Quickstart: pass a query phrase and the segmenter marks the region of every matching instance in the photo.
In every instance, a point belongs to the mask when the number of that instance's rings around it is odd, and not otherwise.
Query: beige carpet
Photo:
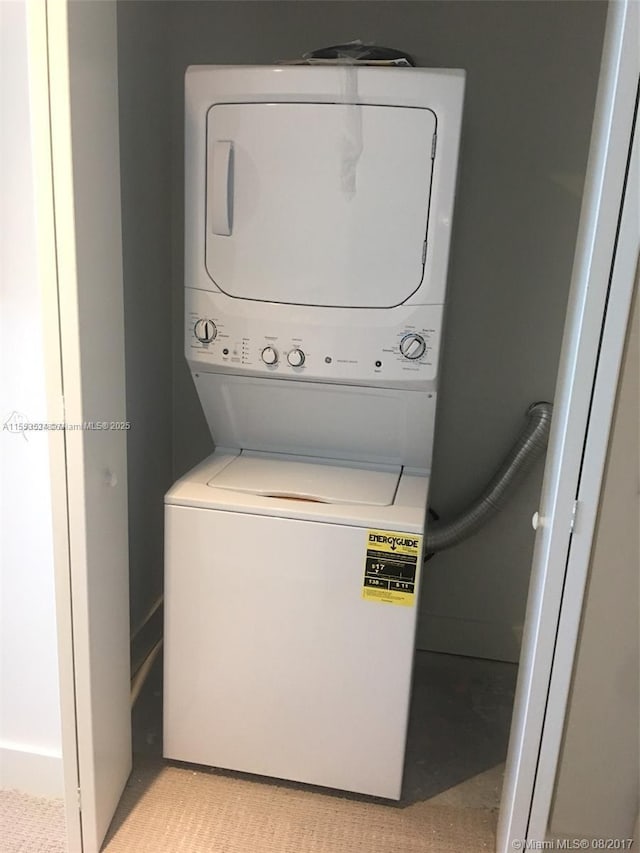
[[[493,850],[495,843],[495,809],[471,808],[435,801],[419,802],[401,807],[306,789],[243,778],[230,774],[197,771],[187,766],[167,765],[152,759],[136,769],[121,802],[104,847],[105,853],[276,853],[455,853]]]
[[[493,850],[496,805],[502,778],[502,766],[484,772],[426,802],[412,804],[404,808],[294,787],[238,778],[228,774],[209,773],[150,760],[135,768],[103,848],[106,853],[416,853],[455,853]],[[0,852],[5,853],[66,853],[63,801],[39,799],[15,792],[0,791]]]
[[[5,853],[66,853],[66,842],[64,804],[60,799],[41,799],[14,791],[0,791],[0,852]]]
[[[513,665],[424,653],[417,654],[402,803],[397,804],[305,786],[163,761],[161,757],[162,716],[161,664],[159,663],[134,711],[134,767],[103,848],[106,853],[419,853],[472,853],[494,849],[496,821],[516,673]],[[4,791],[0,796],[0,853],[65,853],[63,804]]]

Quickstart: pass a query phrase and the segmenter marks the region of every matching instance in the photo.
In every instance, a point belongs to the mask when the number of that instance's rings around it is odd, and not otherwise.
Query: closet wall
[[[211,441],[183,356],[183,73],[189,63],[260,64],[299,56],[309,49],[356,38],[407,50],[418,64],[466,68],[467,90],[450,272],[431,503],[444,519],[469,502],[487,481],[523,424],[528,403],[553,397],[607,6],[600,2],[342,2],[212,2],[122,2],[121,99],[125,223],[125,272],[127,307],[128,396],[133,421],[129,447],[132,554],[132,613],[150,589],[160,589],[161,500],[165,484],[173,477],[181,474],[211,451]],[[537,504],[542,468],[540,463],[506,510],[474,538],[427,563],[419,636],[420,647],[507,660],[517,660],[533,543],[530,520]],[[151,297],[157,325],[147,323],[141,337],[138,331],[149,305]],[[167,339],[171,323],[172,354]]]
[[[167,4],[162,2],[125,2],[118,3],[118,53],[125,335],[127,412],[131,427],[127,437],[129,508],[130,596],[131,625],[135,629],[163,589],[163,496],[173,481],[172,438],[173,408],[172,373],[174,360],[171,315],[172,306],[171,203],[171,112],[169,106],[170,77]]]

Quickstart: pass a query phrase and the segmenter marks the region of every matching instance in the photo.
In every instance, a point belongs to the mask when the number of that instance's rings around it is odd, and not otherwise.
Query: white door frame
[[[54,565],[68,853],[98,853],[131,767],[126,431],[108,426],[125,420],[124,330],[120,204],[116,3],[112,0],[91,3],[66,0],[28,0],[29,68],[37,140],[36,177],[39,264],[43,294],[49,421],[67,423],[67,429],[51,433],[50,447],[54,536]],[[99,423],[103,429],[87,427],[88,422]]]
[[[604,464],[637,261],[637,224],[632,221],[634,205],[637,212],[637,189],[626,182],[640,63],[637,43],[640,6],[633,0],[613,0],[609,7],[590,150],[574,262],[549,447],[542,490],[520,666],[498,830],[497,852],[508,853],[520,841],[545,841],[569,689]],[[618,233],[626,186],[636,199],[627,209],[625,233]],[[617,277],[611,277],[617,260]]]
[[[58,294],[57,248],[54,203],[47,7],[41,0],[27,0],[26,7],[30,110],[31,114],[37,244],[38,274],[42,300],[43,342],[48,420],[54,423],[65,422],[61,344],[61,327]],[[54,430],[48,433],[50,471],[58,664],[65,815],[68,853],[82,853],[79,789],[70,562],[69,545],[70,541],[65,436],[64,431]]]
[[[590,410],[589,426],[584,447],[584,460],[577,493],[577,509],[567,567],[550,684],[529,823],[528,838],[544,840],[547,829],[561,748],[588,573],[608,450],[609,440],[637,271],[640,243],[640,148],[636,121],[617,239],[617,244],[612,269],[599,357]]]

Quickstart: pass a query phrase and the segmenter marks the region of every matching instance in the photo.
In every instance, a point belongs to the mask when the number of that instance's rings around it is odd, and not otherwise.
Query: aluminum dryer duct
[[[476,532],[488,519],[499,511],[505,503],[515,485],[531,468],[534,462],[540,457],[547,447],[552,411],[552,405],[543,401],[531,405],[527,411],[527,424],[498,470],[480,497],[465,511],[452,521],[432,524],[427,526],[425,549],[427,555],[452,547]]]

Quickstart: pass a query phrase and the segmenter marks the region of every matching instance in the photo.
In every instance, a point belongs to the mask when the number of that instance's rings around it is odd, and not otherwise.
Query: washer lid
[[[422,286],[427,245],[427,229],[432,173],[432,144],[436,128],[435,114],[430,109],[357,104],[281,103],[213,104],[207,112],[206,226],[206,272],[217,286],[230,297],[299,305],[376,308],[399,306]]]
[[[393,503],[401,472],[401,466],[377,466],[373,468],[358,464],[310,457],[298,457],[245,451],[208,481],[207,486],[263,496],[310,501],[327,504],[357,504],[375,506],[389,506]]]

